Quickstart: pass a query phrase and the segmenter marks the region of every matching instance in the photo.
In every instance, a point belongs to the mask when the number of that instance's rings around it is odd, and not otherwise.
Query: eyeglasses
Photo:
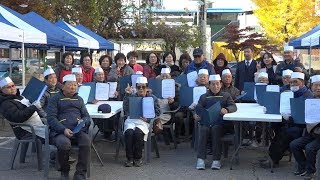
[[[140,88],[145,89],[146,89],[146,86],[137,86],[136,85],[137,89],[142,89]]]
[[[15,86],[15,84],[14,84],[10,86],[6,86],[7,89],[14,88]]]

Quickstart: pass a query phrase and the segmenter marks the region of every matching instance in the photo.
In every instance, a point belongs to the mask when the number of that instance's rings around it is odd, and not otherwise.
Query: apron
[[[163,124],[164,124],[171,120],[171,114],[163,114],[163,112],[168,111],[170,111],[170,108],[168,103],[168,99],[158,99],[159,104],[161,113],[159,117],[162,125]]]
[[[124,134],[126,130],[131,129],[135,130],[135,128],[139,128],[145,135],[144,136],[144,141],[147,141],[147,139],[149,131],[149,124],[140,119],[130,119],[130,117],[127,117],[129,118],[125,120],[124,127]]]

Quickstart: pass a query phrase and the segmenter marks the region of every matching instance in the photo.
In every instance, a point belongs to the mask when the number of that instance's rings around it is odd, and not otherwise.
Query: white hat
[[[65,75],[63,78],[63,82],[70,81],[76,81],[76,76],[73,74],[67,74],[69,75]]]
[[[170,74],[170,68],[162,68],[161,70],[161,74]]]
[[[291,78],[294,79],[300,79],[304,80],[305,76],[305,74],[300,72],[294,72],[291,74]]]
[[[4,87],[5,86],[12,82],[13,82],[10,77],[7,77],[3,79],[0,81],[0,88]]]
[[[220,81],[221,79],[220,75],[218,74],[214,75],[210,75],[209,77],[209,81]]]
[[[104,72],[102,68],[100,67],[97,68],[96,67],[94,73]]]
[[[258,78],[263,77],[268,78],[268,74],[265,72],[260,72],[258,76]]]
[[[284,47],[284,51],[294,51],[294,47],[292,46],[285,45]]]
[[[76,67],[72,68],[72,73],[81,73],[82,74],[83,73],[81,68],[79,67]]]
[[[225,69],[222,71],[222,75],[227,74],[232,74],[230,70],[229,69]]]
[[[311,83],[320,82],[320,75],[315,75],[311,77]]]
[[[147,84],[148,82],[146,77],[138,77],[136,81],[136,84],[141,83]]]
[[[45,77],[51,74],[55,74],[54,70],[50,67],[47,67],[49,68],[45,70],[43,74],[44,76]]]
[[[209,75],[208,70],[206,69],[200,69],[198,73],[198,75],[203,74]]]
[[[134,74],[143,74],[143,72],[139,71],[138,71]]]
[[[294,72],[292,70],[288,69],[283,71],[282,72],[282,76],[292,76],[290,75]]]

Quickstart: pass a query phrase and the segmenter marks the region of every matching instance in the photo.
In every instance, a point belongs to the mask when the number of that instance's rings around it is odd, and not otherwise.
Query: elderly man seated
[[[130,119],[129,114],[129,97],[152,97],[154,101],[154,107],[149,107],[154,109],[156,117],[160,115],[160,109],[159,105],[158,100],[155,96],[148,92],[148,82],[146,77],[138,77],[136,82],[136,86],[137,92],[133,94],[133,89],[129,86],[125,89],[126,95],[124,98],[123,105],[124,115],[128,117],[125,121],[124,127],[124,131],[126,148],[126,154],[127,160],[125,163],[125,167],[130,167],[134,166],[138,167],[142,166],[142,151],[144,143],[142,142],[147,139],[145,138],[149,132],[149,123],[150,119],[147,119],[141,116],[140,119]]]
[[[240,91],[235,87],[234,86],[232,82],[232,74],[230,70],[228,69],[226,69],[222,71],[222,86],[221,91],[224,92],[228,92],[235,101],[236,97],[240,95]]]
[[[258,75],[257,81],[258,80],[256,83],[258,83],[269,84],[268,75],[266,72],[260,72]]]
[[[76,77],[77,82],[78,86],[81,86],[83,82],[83,73],[81,67],[75,67],[73,68],[72,69],[72,75],[73,73]]]
[[[293,72],[294,71],[288,69],[283,71],[282,72],[282,79],[283,85],[280,89],[280,92],[289,91],[290,91],[290,83],[291,75]]]
[[[206,120],[200,118],[200,117],[197,113],[194,118],[201,121],[199,127],[200,129],[198,138],[199,138],[196,169],[201,170],[205,170],[205,163],[207,148],[207,140],[210,133],[211,135],[212,147],[212,151],[213,159],[211,167],[213,169],[217,169],[217,170],[221,168],[221,160],[220,162],[222,151],[222,145],[221,138],[224,133],[229,129],[228,125],[223,122],[222,116],[228,113],[236,112],[237,108],[236,105],[232,98],[230,94],[221,91],[221,85],[222,87],[220,75],[210,75],[209,80],[210,82],[209,87],[209,91],[201,96],[197,105],[196,109],[203,108],[207,109],[219,101],[221,105],[220,113],[220,117],[218,119],[208,120],[213,122],[210,125],[203,123]]]
[[[90,118],[84,103],[83,99],[77,95],[77,84],[75,75],[70,74],[63,77],[63,84],[62,91],[60,92],[49,100],[47,111],[47,118],[50,128],[50,142],[54,144],[57,148],[58,157],[58,161],[61,167],[61,179],[69,179],[70,166],[68,162],[72,143],[76,143],[79,147],[78,160],[76,167],[76,170],[74,175],[74,179],[86,179],[87,165],[88,165],[90,148],[91,146],[89,137],[87,133],[87,126],[81,128],[84,120],[86,125],[90,124]],[[77,126],[80,126],[80,130],[76,132]]]

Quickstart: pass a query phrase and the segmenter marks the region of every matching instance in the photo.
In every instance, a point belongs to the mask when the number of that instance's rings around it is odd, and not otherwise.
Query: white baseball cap
[[[209,81],[221,81],[221,78],[219,74],[214,74],[216,75],[210,75],[209,77]]]
[[[63,78],[63,82],[70,81],[75,81],[76,83],[76,76],[73,74],[67,74],[69,75],[65,75]]]
[[[198,71],[198,75],[203,74],[209,75],[208,70],[206,69],[201,69]]]
[[[311,77],[311,83],[320,82],[320,75],[315,75]]]
[[[305,76],[305,74],[300,72],[294,72],[291,74],[291,78],[294,79],[300,79],[304,80]]]
[[[288,69],[287,69],[282,72],[282,76],[292,76],[290,75],[294,72],[292,70]]]
[[[95,68],[94,74],[95,73],[97,73],[104,72],[102,68],[101,67]]]
[[[170,74],[170,68],[162,68],[161,70],[161,74]]]
[[[54,70],[50,67],[47,67],[49,68],[45,70],[43,74],[44,76],[45,77],[51,74],[55,74]]]
[[[81,68],[79,67],[76,67],[72,68],[72,73],[81,73],[82,74],[83,73]]]
[[[222,76],[225,74],[232,74],[230,70],[228,69],[224,69],[222,72]]]
[[[136,81],[136,84],[141,83],[147,84],[148,82],[146,77],[138,77]]]
[[[12,82],[13,82],[10,77],[7,77],[3,79],[0,81],[0,88],[4,87],[5,86]]]

